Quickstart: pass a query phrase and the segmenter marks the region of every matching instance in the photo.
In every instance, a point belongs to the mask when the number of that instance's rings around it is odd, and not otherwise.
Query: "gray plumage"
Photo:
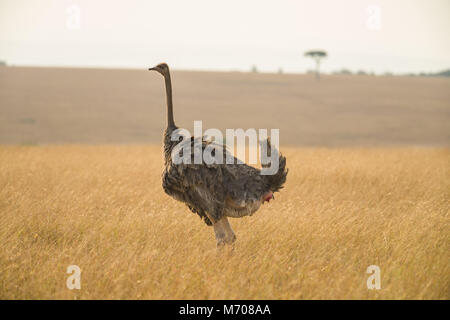
[[[261,175],[259,169],[246,165],[233,157],[233,164],[194,164],[192,151],[191,158],[191,164],[174,164],[172,160],[172,150],[180,141],[171,141],[171,135],[177,128],[173,119],[172,92],[169,68],[164,63],[148,70],[155,70],[163,75],[166,83],[167,113],[168,124],[164,134],[164,170],[162,176],[162,185],[165,192],[177,200],[185,203],[191,211],[199,215],[207,225],[214,225],[218,245],[234,242],[236,238],[228,222],[226,217],[238,217],[249,216],[256,212],[264,201],[268,201],[273,197],[273,193],[280,190],[285,182],[288,170],[286,168],[286,158],[279,153],[279,169],[274,175]],[[201,144],[203,149],[212,142],[202,139]],[[193,151],[195,141],[193,137],[189,140]],[[224,160],[228,151],[224,146],[223,150]],[[270,141],[268,140],[268,150],[270,150]]]

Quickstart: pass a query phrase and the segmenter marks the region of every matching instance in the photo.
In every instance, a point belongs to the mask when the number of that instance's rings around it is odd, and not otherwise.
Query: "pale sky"
[[[267,1],[263,0],[208,0],[162,1],[136,0],[122,1],[100,0],[0,0],[0,59],[12,65],[114,67],[127,68],[145,68],[163,61],[175,69],[221,70],[249,70],[253,64],[261,71],[273,72],[281,68],[287,72],[303,72],[314,67],[313,62],[302,55],[308,49],[325,49],[330,56],[322,63],[322,69],[327,72],[345,68],[355,71],[361,69],[378,73],[389,71],[398,73],[415,72],[433,72],[450,68],[450,0],[390,0],[386,1],[346,0],[316,0],[312,1],[288,0]]]

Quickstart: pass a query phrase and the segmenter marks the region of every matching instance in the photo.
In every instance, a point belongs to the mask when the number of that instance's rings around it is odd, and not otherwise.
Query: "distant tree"
[[[344,68],[338,71],[334,72],[335,74],[346,75],[350,75],[353,73],[349,70]]]
[[[436,76],[449,77],[450,77],[450,69],[446,70],[439,72],[435,74]]]
[[[0,60],[0,66],[6,66],[6,62],[2,60]]]
[[[357,75],[367,75],[367,73],[363,70],[359,70],[357,73]]]
[[[421,72],[417,74],[411,73],[407,75],[412,76],[430,77],[450,77],[450,69],[435,73],[429,72]]]
[[[280,67],[278,70],[279,75],[280,74],[283,74],[283,69]]]
[[[256,73],[258,72],[256,65],[253,65],[251,69],[251,72]]]
[[[312,58],[316,63],[316,69],[315,73],[316,75],[316,79],[319,80],[320,78],[320,67],[321,59],[327,57],[327,53],[325,51],[319,50],[312,50],[304,53],[304,56]]]

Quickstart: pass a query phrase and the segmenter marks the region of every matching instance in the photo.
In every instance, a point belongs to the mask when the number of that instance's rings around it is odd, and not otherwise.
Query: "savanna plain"
[[[0,299],[450,299],[450,234],[449,230],[450,160],[448,119],[450,112],[450,83],[449,79],[352,76],[324,76],[319,84],[310,75],[251,74],[177,71],[173,73],[175,108],[177,125],[190,128],[193,120],[204,120],[204,128],[280,128],[280,151],[287,157],[288,177],[285,188],[251,217],[230,220],[238,239],[233,248],[216,249],[213,231],[182,204],[165,195],[161,186],[162,159],[161,137],[164,121],[164,92],[162,79],[145,71],[129,70],[63,69],[3,67],[0,73]],[[66,285],[68,265],[81,267],[81,290],[69,290]],[[375,264],[381,269],[381,289],[368,290],[366,268]]]

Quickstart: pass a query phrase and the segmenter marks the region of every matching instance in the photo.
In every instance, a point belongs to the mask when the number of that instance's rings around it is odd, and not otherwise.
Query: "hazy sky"
[[[303,56],[303,52],[309,49],[325,49],[330,55],[323,63],[323,70],[330,71],[346,68],[354,71],[360,69],[381,73],[387,71],[399,72],[438,71],[450,67],[450,0],[399,0],[379,1],[353,0],[323,1],[279,0],[275,1],[255,0],[218,0],[153,1],[145,0],[113,1],[109,0],[0,0],[0,59],[14,65],[91,66],[144,68],[163,61],[168,62],[175,69],[249,70],[253,64],[263,71],[276,71],[279,67],[288,72],[302,72],[313,67],[313,62]]]

